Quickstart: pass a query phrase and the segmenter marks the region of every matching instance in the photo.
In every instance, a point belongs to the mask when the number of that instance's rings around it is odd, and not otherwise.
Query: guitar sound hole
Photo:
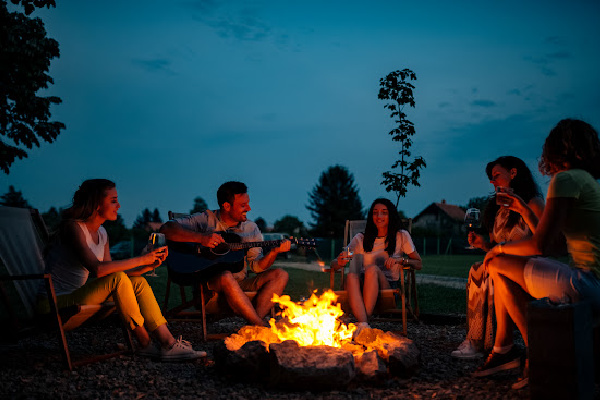
[[[222,243],[220,244],[214,248],[211,249],[211,252],[215,255],[219,256],[227,254],[230,250],[229,245],[226,243]]]

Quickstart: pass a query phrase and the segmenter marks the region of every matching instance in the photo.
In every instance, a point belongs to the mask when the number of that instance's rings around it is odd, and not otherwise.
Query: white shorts
[[[569,266],[553,259],[538,257],[533,257],[527,261],[524,270],[524,280],[527,287],[527,292],[532,296],[538,299],[548,297],[553,301],[562,302],[574,302],[582,300],[589,301],[595,314],[600,313],[600,281],[593,272]]]

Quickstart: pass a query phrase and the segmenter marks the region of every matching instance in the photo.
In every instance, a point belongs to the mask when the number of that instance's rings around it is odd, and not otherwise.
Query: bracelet
[[[505,245],[506,243],[504,240],[502,243],[501,241],[498,245],[498,251],[499,253],[503,253],[502,249],[502,245]]]

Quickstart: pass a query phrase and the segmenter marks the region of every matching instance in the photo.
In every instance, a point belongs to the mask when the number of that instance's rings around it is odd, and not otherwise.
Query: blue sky
[[[380,185],[382,172],[389,170],[398,152],[387,133],[394,126],[383,101],[377,99],[380,78],[397,69],[409,68],[416,73],[415,108],[405,109],[417,132],[412,150],[428,162],[418,187],[412,187],[398,207],[413,217],[431,203],[445,199],[451,204],[465,205],[471,197],[486,195],[492,189],[484,173],[485,163],[501,155],[514,155],[525,159],[545,192],[548,180],[536,171],[546,133],[563,117],[580,117],[600,129],[600,1],[375,1],[169,1],[86,2],[59,0],[57,8],[34,13],[44,20],[49,36],[59,41],[61,57],[53,60],[50,73],[56,81],[49,91],[64,101],[52,109],[53,118],[68,125],[56,142],[31,151],[27,159],[16,161],[9,175],[0,172],[0,194],[13,184],[33,206],[45,211],[51,206],[68,206],[73,193],[83,179],[103,177],[117,181],[124,220],[129,226],[144,208],[158,208],[164,218],[169,210],[188,211],[197,195],[203,197],[211,208],[216,208],[215,191],[224,180],[240,180],[248,184],[252,209],[249,218],[263,217],[270,225],[288,213],[310,223],[308,196],[324,169],[340,163],[353,173],[365,207],[378,196],[393,197]]]

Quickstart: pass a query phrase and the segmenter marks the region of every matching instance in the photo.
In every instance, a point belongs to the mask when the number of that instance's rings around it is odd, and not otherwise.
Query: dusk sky
[[[398,69],[410,68],[417,76],[415,94],[416,108],[404,108],[416,129],[412,151],[427,161],[418,187],[411,187],[398,207],[412,218],[433,201],[465,205],[471,197],[488,195],[492,188],[484,173],[485,163],[501,155],[514,155],[525,159],[545,194],[548,180],[536,171],[542,145],[550,129],[562,118],[575,117],[600,127],[600,0],[516,1],[270,1],[57,1],[57,8],[34,12],[44,21],[49,36],[59,41],[61,57],[52,61],[50,73],[56,82],[47,93],[61,97],[63,103],[52,108],[52,118],[67,125],[54,144],[45,143],[14,163],[8,176],[0,171],[0,195],[13,184],[35,208],[45,211],[52,206],[67,207],[80,182],[90,178],[109,178],[117,183],[124,221],[129,227],[144,208],[158,208],[164,220],[169,209],[189,212],[197,195],[215,209],[217,186],[231,179],[247,183],[252,207],[249,218],[263,217],[270,225],[288,213],[309,224],[308,195],[325,169],[337,164],[347,167],[354,176],[365,208],[378,196],[396,198],[379,183],[396,158],[399,149],[387,132],[394,127],[384,102],[378,99],[379,79]]]

